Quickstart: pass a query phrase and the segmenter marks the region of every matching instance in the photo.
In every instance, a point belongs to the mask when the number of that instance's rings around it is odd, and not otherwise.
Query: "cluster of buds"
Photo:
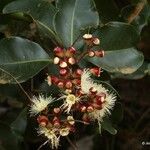
[[[58,66],[59,70],[59,76],[47,76],[47,82],[49,86],[54,85],[61,89],[62,93],[60,96],[54,99],[52,97],[48,98],[44,98],[43,96],[39,96],[39,98],[34,97],[32,102],[31,109],[30,108],[31,115],[37,115],[37,121],[40,127],[38,133],[46,136],[51,142],[52,148],[57,148],[59,144],[59,140],[60,136],[68,136],[70,133],[75,131],[75,124],[80,122],[87,125],[96,120],[98,121],[99,127],[103,117],[107,114],[109,114],[114,105],[116,98],[115,94],[110,94],[107,89],[104,88],[102,84],[95,83],[90,76],[92,75],[100,77],[102,69],[98,67],[88,68],[84,69],[79,67],[78,64],[79,60],[85,56],[92,57],[104,57],[104,50],[92,50],[92,47],[100,44],[100,40],[96,37],[94,37],[90,34],[84,34],[83,38],[88,49],[80,55],[77,55],[77,51],[74,47],[70,47],[66,49],[58,47],[54,48],[54,58],[53,63]],[[74,113],[80,113],[79,118],[74,118]],[[60,105],[55,106],[56,101],[60,101]],[[81,58],[78,57],[81,56]],[[53,105],[50,104],[53,103]]]

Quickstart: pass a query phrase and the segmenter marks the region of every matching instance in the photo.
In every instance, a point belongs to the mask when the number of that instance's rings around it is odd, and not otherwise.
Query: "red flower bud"
[[[57,85],[59,88],[63,88],[64,87],[64,83],[61,81],[60,80],[57,84]]]
[[[59,81],[59,79],[57,77],[53,76],[51,76],[51,81],[53,84],[57,84]]]
[[[56,114],[60,113],[61,109],[57,107],[58,108],[54,108],[53,110],[55,114],[56,112]]]
[[[55,116],[53,120],[53,124],[55,127],[59,127],[60,125],[60,120],[56,117]]]
[[[101,51],[95,51],[95,56],[100,57],[104,57],[104,50],[99,50]]]
[[[60,75],[64,75],[63,76],[67,74],[67,72],[68,74],[67,69],[60,69],[59,71]]]
[[[46,116],[39,116],[37,119],[38,123],[42,126],[46,126],[47,125],[49,120],[48,119]]]
[[[67,81],[65,84],[65,87],[68,89],[72,88],[73,85],[71,81]]]
[[[99,45],[100,44],[100,40],[97,38],[93,38],[93,41],[94,45]]]
[[[74,58],[72,57],[71,56],[68,60],[68,62],[69,64],[74,65],[76,62]]]
[[[68,50],[71,54],[75,54],[76,53],[76,49],[74,47],[70,47]]]
[[[64,56],[63,49],[59,47],[55,47],[57,48],[54,48],[54,53],[57,55],[55,56],[63,57]]]
[[[86,112],[87,109],[86,106],[80,106],[80,111],[82,112]]]
[[[77,69],[76,71],[76,75],[79,76],[81,76],[83,72],[82,69]]]
[[[87,109],[88,112],[92,112],[94,110],[93,106],[88,106]]]
[[[88,52],[88,56],[90,57],[94,57],[95,56],[95,52],[91,50]]]
[[[92,74],[98,76],[99,77],[101,72],[101,68],[97,67],[93,67],[95,68],[91,68],[90,70]]]
[[[62,68],[66,68],[67,67],[67,63],[65,61],[61,61],[63,62],[60,62],[59,66]]]

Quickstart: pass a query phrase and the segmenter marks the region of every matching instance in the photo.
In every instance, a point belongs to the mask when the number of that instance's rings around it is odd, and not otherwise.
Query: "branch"
[[[147,0],[143,0],[138,3],[137,4],[135,7],[135,8],[132,13],[128,16],[127,21],[129,24],[132,23],[132,22],[140,13],[143,9],[147,2]]]

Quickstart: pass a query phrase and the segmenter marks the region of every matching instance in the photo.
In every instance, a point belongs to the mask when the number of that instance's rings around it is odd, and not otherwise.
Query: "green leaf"
[[[13,133],[15,134],[18,139],[22,140],[23,137],[22,137],[25,131],[27,124],[27,108],[24,108],[24,109],[18,116],[14,122],[10,125],[12,132]]]
[[[23,0],[19,1],[15,1],[9,4],[3,9],[3,13],[7,14],[10,13],[22,12],[29,15],[36,21],[39,28],[41,31],[41,27],[43,32],[44,29],[44,31],[49,32],[50,37],[51,37],[60,42],[60,41],[56,35],[55,32],[54,22],[55,14],[56,14],[58,10],[47,0]]]
[[[56,31],[58,35],[61,39],[65,47],[68,47],[72,45],[77,38],[79,38],[79,36],[83,36],[80,34],[82,34],[81,30],[83,30],[86,28],[93,27],[97,27],[97,26],[99,23],[99,19],[98,14],[96,10],[94,2],[91,0],[57,0],[56,2],[58,9],[59,7],[59,11],[56,15],[55,21]]]
[[[113,135],[117,134],[117,131],[113,126],[110,120],[111,119],[105,118],[104,118],[103,122],[100,124],[102,124],[102,128],[107,131],[111,134],[113,134]]]
[[[104,51],[121,50],[129,48],[136,46],[137,43],[139,39],[139,34],[132,25],[126,24],[127,23],[115,22],[111,22],[96,30],[95,35],[99,37],[101,41],[100,48],[106,50]]]
[[[113,21],[117,19],[119,15],[119,10],[114,0],[95,0],[96,5],[100,16],[101,18],[102,23],[106,23],[110,21]]]
[[[145,62],[144,62],[140,68],[138,70],[131,74],[127,74],[115,73],[111,75],[111,78],[115,79],[114,78],[128,79],[135,80],[140,79],[146,76],[146,74],[147,76],[149,72],[148,67],[149,63]]]
[[[1,40],[0,43],[0,71],[1,69],[0,76],[0,83],[4,84],[9,83],[14,83],[14,80],[12,79],[12,75],[18,82],[23,82],[27,80],[35,75],[40,71],[47,65],[51,62],[50,61],[48,54],[36,43],[30,41],[26,39],[24,39],[17,37],[13,37],[9,38],[6,38]]]
[[[112,51],[107,51],[105,52],[105,56],[102,58],[97,57],[91,58],[87,58],[88,60],[97,66],[101,67],[105,70],[109,72],[119,72],[125,74],[130,74],[136,71],[142,64],[144,60],[143,54],[138,51],[134,48],[130,48],[128,49]]]

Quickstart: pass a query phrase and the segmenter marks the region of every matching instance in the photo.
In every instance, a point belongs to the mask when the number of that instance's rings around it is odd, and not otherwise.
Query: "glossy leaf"
[[[121,50],[129,48],[136,46],[137,43],[139,39],[139,35],[137,31],[136,31],[134,27],[128,24],[119,22],[111,22],[98,29],[95,33],[95,35],[99,37],[101,41],[100,48],[106,50],[104,51]]]
[[[1,40],[0,43],[0,71],[1,69],[0,76],[0,82],[1,84],[10,83],[14,82],[10,74],[19,82],[23,82],[37,74],[40,71],[47,65],[51,62],[50,61],[48,54],[37,44],[28,40],[17,37],[12,37],[10,38],[6,38]]]
[[[116,133],[117,135],[117,131],[113,126],[110,120],[108,119],[110,118],[104,118],[103,122],[102,123],[102,128],[107,131],[111,134],[115,135]]]
[[[145,62],[144,62],[140,68],[138,70],[131,74],[127,74],[115,73],[111,75],[112,78],[116,78],[127,79],[135,80],[140,79],[144,77],[149,74],[149,68],[148,70],[149,63]]]
[[[51,2],[44,0],[22,0],[20,1],[15,1],[9,4],[3,9],[3,13],[7,14],[10,13],[22,12],[29,15],[36,21],[39,28],[41,31],[41,29],[47,32],[49,32],[50,37],[56,39],[54,40],[58,40],[58,38],[55,33],[54,21],[55,15],[58,10],[51,4]]]
[[[99,19],[98,14],[96,10],[94,2],[91,0],[57,0],[56,2],[58,9],[59,7],[59,11],[56,15],[55,22],[56,31],[58,35],[61,39],[65,47],[68,47],[72,45],[77,38],[79,38],[79,36],[83,36],[81,34],[81,30],[82,30],[89,27],[96,27],[99,23]]]
[[[138,51],[134,48],[130,48],[128,49],[113,51],[107,51],[105,52],[105,56],[102,58],[96,57],[92,58],[88,58],[89,61],[98,66],[103,68],[105,70],[109,72],[120,72],[124,74],[129,74],[135,72],[142,64],[144,59],[143,54]]]

